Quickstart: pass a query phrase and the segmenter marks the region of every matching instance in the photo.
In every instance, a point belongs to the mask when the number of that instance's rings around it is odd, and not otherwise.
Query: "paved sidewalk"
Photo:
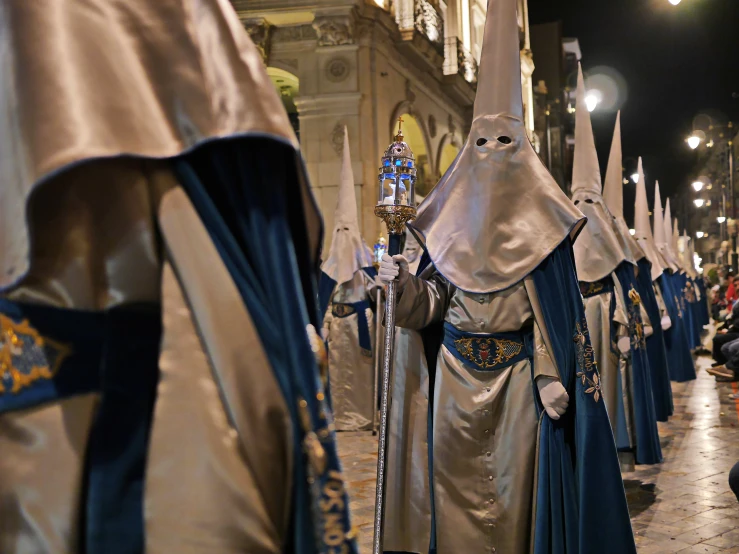
[[[727,399],[733,388],[729,385],[717,384],[705,371],[711,360],[705,357],[698,360],[699,369],[697,381],[685,384],[673,383],[676,412],[668,424],[659,424],[665,462],[658,466],[637,466],[636,471],[624,474],[624,478],[639,554],[666,554],[678,552],[684,554],[739,553],[739,504],[728,486],[728,471],[739,458],[739,403]],[[377,441],[370,433],[341,433],[339,437],[339,444],[352,498],[353,522],[360,530],[360,551],[364,554],[371,552]]]

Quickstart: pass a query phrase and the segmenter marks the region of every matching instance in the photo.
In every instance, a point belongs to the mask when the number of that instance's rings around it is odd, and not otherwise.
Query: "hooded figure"
[[[650,324],[639,293],[635,262],[629,249],[624,249],[614,229],[613,217],[609,212],[601,194],[601,177],[589,111],[581,108],[576,113],[575,144],[572,191],[574,204],[588,217],[588,222],[574,246],[576,265],[593,347],[600,372],[602,392],[622,461],[631,468],[634,456],[639,464],[660,463],[662,459],[655,413],[648,356],[646,350],[646,337]],[[578,76],[577,101],[581,107],[585,105],[585,86],[581,67]]]
[[[572,242],[583,223],[583,216],[563,194],[534,152],[524,129],[516,0],[489,0],[476,101],[470,135],[458,157],[421,206],[413,228],[425,238],[426,253],[416,276],[411,275],[403,256],[384,257],[379,270],[382,281],[398,279],[399,299],[395,314],[406,343],[396,353],[390,444],[385,549],[392,552],[545,553],[582,552],[627,553],[635,551],[618,463],[575,272]]]
[[[322,295],[329,288],[327,296],[330,300],[324,319],[324,335],[328,343],[330,389],[336,429],[340,431],[355,431],[371,429],[375,407],[373,353],[374,323],[371,292],[373,288],[376,271],[372,264],[372,253],[360,235],[347,128],[345,128],[343,157],[333,236],[328,258],[322,265]]]
[[[694,283],[696,272],[692,260],[688,260],[687,241],[687,236],[681,249],[679,231],[677,219],[671,218],[670,203],[668,197],[665,209],[665,230],[670,229],[670,246],[681,270],[679,276],[681,280],[682,292],[689,335],[689,342],[691,350],[695,350],[701,347],[701,338],[702,326],[698,306],[697,290]]]
[[[664,271],[656,282],[658,295],[661,299],[670,318],[671,326],[665,333],[665,344],[668,357],[668,366],[672,380],[682,382],[696,379],[695,368],[688,341],[688,336],[682,298],[682,288],[679,283],[679,277],[675,273],[676,267],[672,261],[668,260],[669,252],[667,248],[658,183],[655,183],[654,226],[654,235],[651,234],[646,198],[646,187],[642,185],[644,178],[642,171],[637,189],[636,210],[637,236],[646,236],[645,247],[661,262]]]
[[[322,229],[295,136],[257,50],[227,0],[131,0],[43,3],[0,0],[0,83],[0,336],[8,340],[0,349],[0,496],[2,500],[0,552],[116,554],[147,552],[187,553],[356,551],[325,393],[325,353],[317,331],[321,324],[314,287]]]
[[[631,235],[623,214],[623,168],[620,117],[620,111],[617,116],[604,187],[604,198],[613,218],[614,228],[625,250],[631,252],[637,262],[638,271],[637,280],[637,290],[651,325],[652,333],[646,337],[647,349],[656,417],[658,421],[667,421],[674,411],[673,400],[662,326],[669,327],[669,316],[663,315],[656,295],[653,280],[661,275],[660,265],[653,265],[640,245]],[[655,266],[659,271],[654,271]]]

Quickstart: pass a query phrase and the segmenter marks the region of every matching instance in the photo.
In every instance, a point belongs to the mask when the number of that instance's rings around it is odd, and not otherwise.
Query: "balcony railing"
[[[447,37],[445,40],[445,50],[444,75],[453,75],[458,73],[468,82],[472,84],[476,84],[477,80],[478,67],[473,55],[466,49],[461,41],[455,37]]]
[[[439,49],[443,48],[444,40],[444,24],[443,19],[436,6],[427,0],[395,0],[394,5],[396,20],[401,31],[412,30],[414,29],[424,36]]]

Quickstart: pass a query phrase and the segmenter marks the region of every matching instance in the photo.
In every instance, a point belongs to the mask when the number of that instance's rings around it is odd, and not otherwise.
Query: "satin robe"
[[[584,299],[585,314],[590,333],[590,337],[601,380],[602,393],[618,450],[632,447],[629,430],[631,427],[627,421],[630,411],[626,409],[628,397],[625,397],[620,354],[614,341],[624,334],[629,325],[619,293],[615,290]],[[615,280],[613,274],[610,279]]]
[[[457,290],[436,272],[426,279],[410,277],[399,299],[396,315],[399,327],[419,330],[444,320],[463,332],[488,334],[517,330],[533,325],[535,347],[533,373],[530,361],[525,360],[498,370],[482,372],[463,364],[442,345],[436,362],[430,454],[433,468],[433,507],[437,552],[491,553],[527,553],[531,547],[538,421],[532,377],[544,376],[559,377],[545,345],[526,286],[520,283],[502,292],[489,294],[470,294]],[[405,470],[398,476],[393,469],[401,469],[398,457],[408,456],[406,447],[420,455],[425,447],[415,441],[424,439],[418,434],[413,442],[402,446],[395,442],[391,455],[385,551],[428,552],[430,530],[417,527],[412,516],[431,513],[418,489],[408,491],[407,478],[413,479],[410,488],[429,489],[422,482],[424,459],[406,458],[419,472]],[[392,424],[396,432],[399,419],[396,408],[413,410],[418,418],[427,418],[421,396],[407,404],[394,402]],[[411,341],[399,354],[398,361],[419,354],[417,342]],[[398,362],[396,370],[418,384],[418,373]],[[410,498],[403,498],[404,490],[410,492]],[[422,386],[429,383],[424,374]]]
[[[335,425],[338,431],[353,431],[368,430],[372,428],[374,410],[376,403],[373,398],[374,363],[373,358],[375,335],[374,317],[370,307],[375,302],[370,292],[374,282],[363,269],[355,273],[353,279],[337,287],[334,293],[324,319],[324,328],[328,343],[329,369],[329,376]],[[369,302],[364,314],[368,324],[371,348],[366,352],[360,347],[358,327],[359,317],[356,313],[345,317],[332,316],[333,304],[353,304],[363,301]]]

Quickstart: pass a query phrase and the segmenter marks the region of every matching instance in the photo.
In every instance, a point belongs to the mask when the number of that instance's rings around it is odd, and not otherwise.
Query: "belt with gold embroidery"
[[[158,307],[148,306],[144,309],[118,308],[105,312],[75,310],[20,303],[0,298],[0,413],[30,408],[44,403],[93,392],[100,392],[108,386],[117,389],[126,388],[129,383],[141,393],[147,388],[152,392],[156,388],[160,334],[160,316]],[[141,356],[146,357],[149,364],[142,363]]]
[[[480,371],[488,371],[497,370],[512,365],[533,355],[533,328],[528,328],[513,332],[486,334],[472,334],[461,331],[446,321],[444,329],[444,344],[449,352],[462,362]]]
[[[588,298],[611,292],[613,289],[613,282],[610,276],[595,282],[587,282],[579,281],[580,292],[584,298]]]

